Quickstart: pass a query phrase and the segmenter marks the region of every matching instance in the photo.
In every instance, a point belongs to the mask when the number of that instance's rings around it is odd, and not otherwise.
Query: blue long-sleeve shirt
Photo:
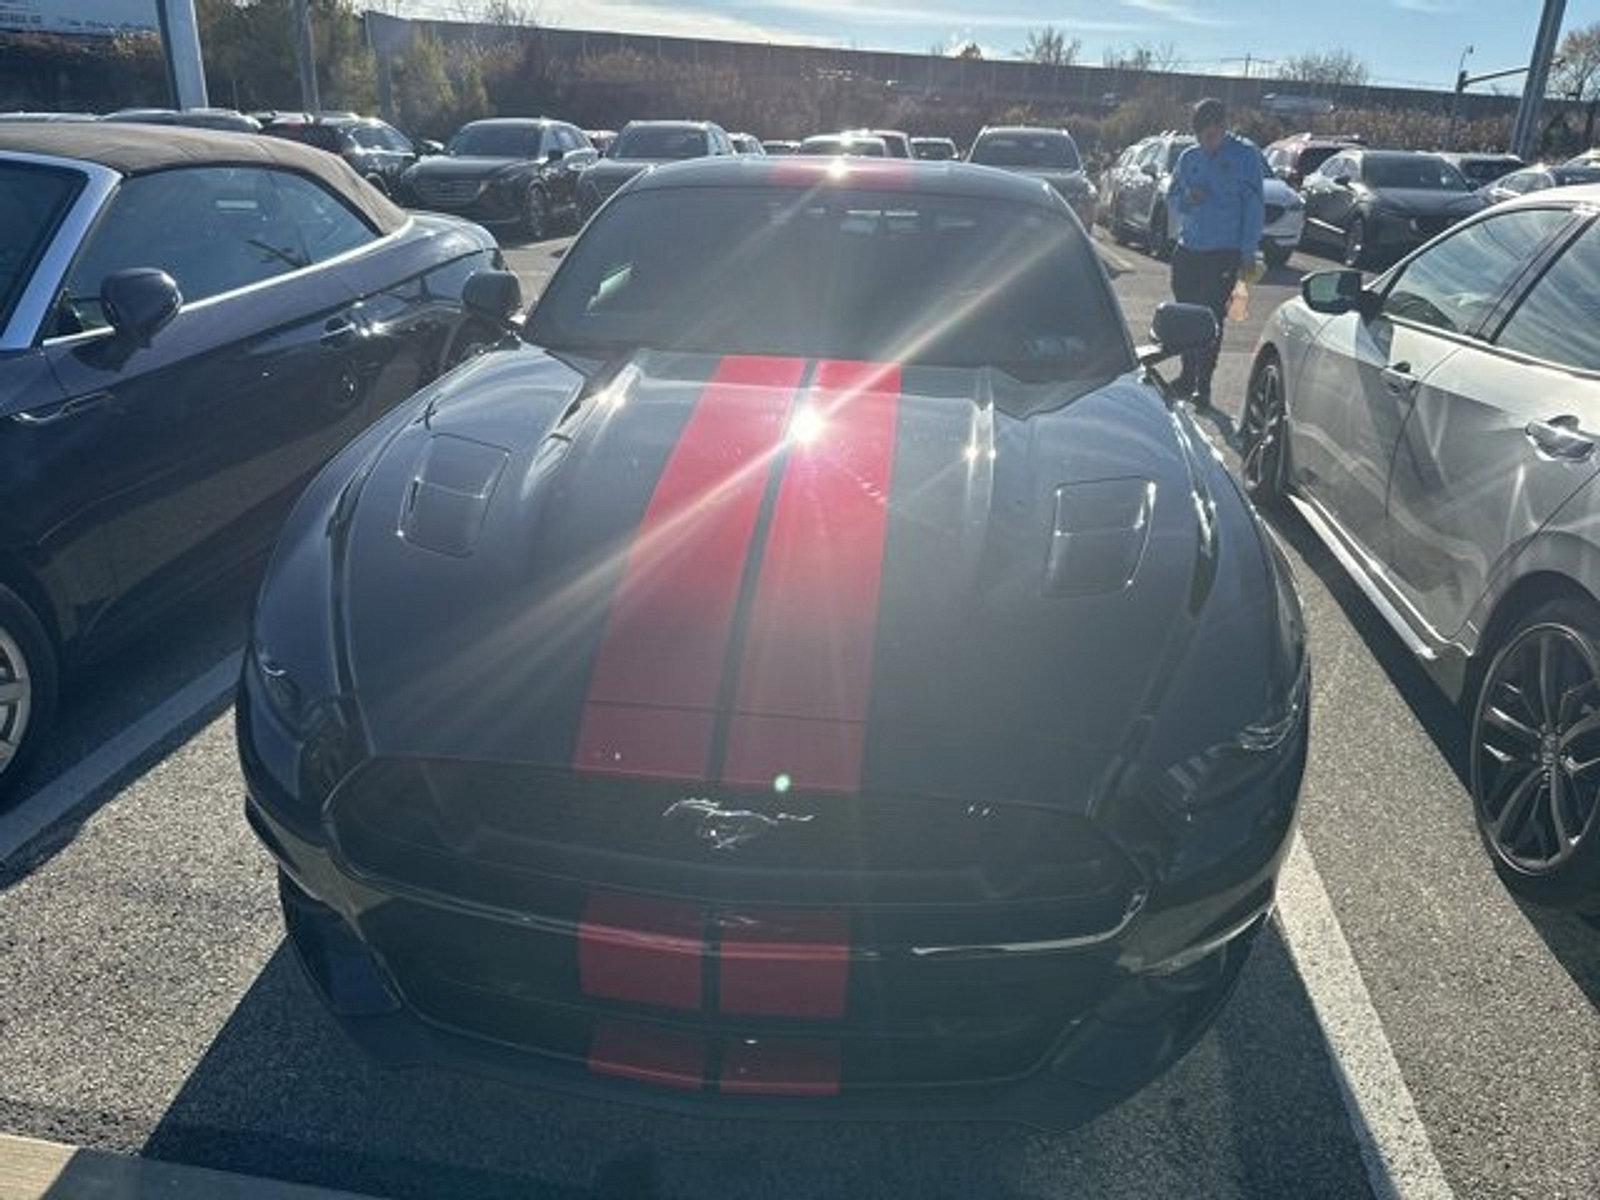
[[[1180,245],[1199,251],[1236,250],[1242,259],[1255,257],[1264,223],[1263,179],[1264,173],[1262,154],[1250,140],[1228,133],[1214,154],[1208,154],[1198,143],[1183,151],[1173,172],[1167,198],[1172,211],[1181,218]]]

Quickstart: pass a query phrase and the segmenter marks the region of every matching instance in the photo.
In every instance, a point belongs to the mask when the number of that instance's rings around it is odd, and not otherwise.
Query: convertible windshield
[[[707,134],[702,129],[665,126],[641,126],[625,130],[614,145],[610,157],[618,159],[662,160],[679,160],[705,156],[708,150]]]
[[[1016,168],[1050,168],[1066,170],[1080,169],[1080,159],[1074,141],[1064,133],[1043,133],[988,134],[981,138],[972,150],[971,161],[981,165]]]
[[[529,337],[544,346],[605,352],[644,347],[728,354],[765,354],[892,361],[963,367],[996,366],[1024,379],[1108,377],[1131,366],[1126,337],[1086,238],[1064,214],[995,199],[852,190],[687,188],[648,190],[621,198],[577,242],[532,316]]]
[[[1385,188],[1468,192],[1472,187],[1458,169],[1442,158],[1422,155],[1369,156],[1364,161],[1363,181],[1374,187]]]
[[[446,149],[451,156],[523,159],[538,158],[541,139],[541,129],[535,125],[472,124],[462,128],[451,140]]]
[[[71,171],[14,163],[0,164],[0,331],[4,328],[14,306],[57,224],[82,183],[82,176]]]

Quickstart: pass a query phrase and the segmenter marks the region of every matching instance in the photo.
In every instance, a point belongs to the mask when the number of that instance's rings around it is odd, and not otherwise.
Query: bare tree
[[[1551,91],[1574,101],[1592,100],[1600,94],[1600,22],[1588,26],[1570,30],[1562,40],[1550,78]]]
[[[1040,29],[1029,31],[1024,45],[1018,53],[1018,57],[1033,63],[1054,66],[1068,66],[1075,63],[1082,49],[1082,41],[1078,38],[1067,39],[1063,32],[1052,26],[1046,26]]]
[[[954,52],[953,57],[972,60],[981,60],[984,56],[981,46],[975,41],[968,41]]]
[[[1366,83],[1369,77],[1369,70],[1366,62],[1349,50],[1336,49],[1325,51],[1312,51],[1287,57],[1277,64],[1276,76],[1289,81],[1332,86],[1359,86]]]
[[[1103,65],[1109,68],[1130,71],[1153,72],[1171,72],[1183,64],[1175,44],[1169,42],[1159,44],[1141,43],[1129,49],[1107,48],[1103,54]]]

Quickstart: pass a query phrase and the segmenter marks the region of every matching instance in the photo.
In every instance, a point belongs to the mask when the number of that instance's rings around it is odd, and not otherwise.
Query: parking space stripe
[[[224,1173],[213,1170],[0,1134],[0,1200],[62,1200],[69,1197],[101,1197],[118,1200],[313,1200],[361,1200],[354,1193],[333,1191],[313,1186]]]
[[[1453,1200],[1454,1193],[1433,1150],[1426,1131],[1308,847],[1298,832],[1278,883],[1278,922],[1313,1006],[1333,1060],[1337,1082],[1361,1151],[1376,1200]]]
[[[0,867],[8,863],[34,839],[89,800],[179,730],[190,725],[231,696],[239,678],[242,652],[235,651],[104,743],[9,811],[0,814]]]

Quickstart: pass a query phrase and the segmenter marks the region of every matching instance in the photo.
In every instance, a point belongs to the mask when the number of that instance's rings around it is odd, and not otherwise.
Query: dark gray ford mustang
[[[322,998],[359,1040],[388,1062],[426,1060],[699,1110],[818,1116],[964,1116],[1072,1125],[1150,1080],[1191,1046],[1224,1002],[1270,909],[1305,764],[1308,668],[1299,606],[1287,566],[1239,489],[1148,365],[1215,333],[1209,313],[1172,306],[1156,318],[1157,346],[1135,351],[1084,232],[1047,184],[963,164],[736,159],[668,166],[639,179],[592,221],[517,334],[433,386],[344,452],[308,491],[281,542],[258,604],[237,716],[252,822],[280,864],[291,940]],[[512,308],[514,280],[485,274],[474,294]]]

